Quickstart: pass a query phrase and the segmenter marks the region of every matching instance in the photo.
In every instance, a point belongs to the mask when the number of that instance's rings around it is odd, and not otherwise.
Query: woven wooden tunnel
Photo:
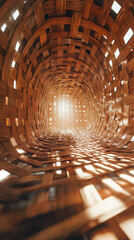
[[[134,55],[134,0],[25,0],[2,0],[0,4],[0,119],[0,239],[7,240],[25,239],[29,240],[64,239],[75,240],[134,239],[134,185]]]

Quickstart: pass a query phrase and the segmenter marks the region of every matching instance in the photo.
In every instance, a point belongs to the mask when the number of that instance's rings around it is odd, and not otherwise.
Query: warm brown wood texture
[[[108,239],[134,239],[134,134],[134,0],[25,0],[6,0],[0,2],[0,135],[0,240],[36,240],[57,239],[82,240],[89,239],[93,240]],[[66,99],[66,106],[62,104],[62,110],[59,110],[58,99],[70,97],[70,102]],[[68,117],[64,114],[69,113]]]

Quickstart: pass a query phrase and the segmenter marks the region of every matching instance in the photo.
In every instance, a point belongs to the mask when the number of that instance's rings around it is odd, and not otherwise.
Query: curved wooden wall
[[[117,15],[111,8],[113,4],[113,0],[45,0],[10,1],[6,0],[1,3],[0,16],[1,27],[6,23],[6,27],[4,31],[0,30],[0,147],[1,163],[0,167],[19,177],[21,183],[40,181],[40,175],[31,176],[31,167],[41,167],[45,162],[43,156],[47,159],[47,151],[51,147],[53,153],[55,149],[53,141],[55,141],[59,144],[57,148],[62,149],[60,140],[58,143],[58,136],[52,138],[50,129],[46,120],[48,116],[46,112],[50,98],[58,91],[77,96],[84,102],[87,110],[88,120],[88,127],[85,133],[87,140],[91,137],[92,141],[96,141],[109,151],[121,153],[128,157],[131,162],[134,149],[134,33],[126,44],[124,38],[129,29],[134,32],[134,5],[133,0],[119,0],[115,1],[122,7]],[[15,183],[13,179],[6,190],[6,184],[2,189],[0,196],[1,201],[9,202],[11,197],[13,202],[14,201],[27,193],[28,188],[17,191],[10,187]],[[51,172],[55,168],[50,165],[48,170],[48,183],[46,178],[44,185],[46,189],[51,185]],[[18,9],[19,15],[15,21],[12,15]],[[82,201],[76,189],[78,205]],[[68,146],[67,141],[72,141],[69,137],[65,138],[66,146]],[[118,58],[114,55],[118,48],[119,54]],[[16,52],[16,42],[20,44],[19,48]],[[8,231],[12,226],[6,222]],[[18,221],[23,221],[23,213]],[[20,154],[17,150],[19,149],[23,150]],[[38,239],[44,239],[40,235]],[[10,196],[6,193],[10,191]],[[86,218],[86,223],[90,219]],[[42,190],[43,183],[40,188]],[[30,213],[32,216],[32,209]],[[74,230],[76,230],[74,223]]]
[[[1,32],[0,42],[1,48],[1,124],[1,137],[6,137],[7,142],[11,136],[15,138],[17,144],[22,145],[20,135],[27,135],[29,139],[33,138],[32,132],[36,131],[36,126],[40,133],[41,129],[38,125],[37,118],[41,122],[43,118],[44,112],[41,101],[46,102],[48,92],[53,93],[54,89],[59,88],[58,81],[61,82],[60,89],[63,83],[67,86],[68,90],[73,88],[74,93],[78,94],[85,95],[87,109],[92,113],[92,117],[89,121],[89,132],[92,128],[92,135],[96,137],[100,136],[101,142],[107,136],[105,141],[110,145],[114,143],[117,148],[126,147],[132,150],[133,146],[131,140],[134,133],[133,112],[133,94],[134,90],[133,81],[133,53],[134,35],[126,45],[122,37],[130,27],[133,30],[133,5],[132,1],[126,1],[122,2],[120,11],[115,18],[114,12],[110,11],[113,1],[105,2],[102,6],[98,6],[96,1],[78,1],[80,2],[48,1],[44,2],[40,1],[30,1],[10,4],[6,0],[1,9],[1,23],[6,23],[7,25],[5,32]],[[19,17],[14,21],[11,13],[17,8],[20,13]],[[114,53],[118,47],[120,54],[116,60]],[[21,44],[17,52],[15,48],[17,41]],[[11,66],[13,59],[16,63],[14,68]],[[42,122],[43,131],[48,128]],[[16,89],[13,88],[14,81],[16,81]],[[112,61],[112,66],[108,65],[110,60]],[[125,135],[125,139],[121,140],[123,135]],[[5,102],[8,96],[8,103]],[[108,56],[104,57],[107,52]]]

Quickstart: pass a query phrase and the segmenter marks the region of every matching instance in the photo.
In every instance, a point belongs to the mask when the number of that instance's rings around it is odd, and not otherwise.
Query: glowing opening
[[[121,81],[121,85],[123,85],[124,81],[122,79]]]
[[[112,64],[112,60],[111,61],[110,59],[109,64],[112,68],[113,62]]]
[[[0,182],[7,178],[10,174],[10,173],[2,169],[1,171],[0,169]]]
[[[114,87],[114,92],[118,91],[117,90],[117,87]]]
[[[56,166],[61,166],[61,162],[56,162]]]
[[[130,141],[134,142],[134,136],[133,136]]]
[[[11,65],[14,69],[16,62],[13,60],[11,64]]]
[[[16,81],[14,80],[13,84],[13,88],[16,89]]]
[[[106,39],[108,38],[104,35],[102,36]]]
[[[1,31],[4,32],[7,26],[5,23],[1,26]]]
[[[20,43],[17,41],[15,48],[16,51],[18,51],[20,46]]]
[[[12,15],[14,20],[16,20],[20,14],[18,8]]]
[[[120,52],[118,48],[117,49],[114,54],[116,59],[117,59],[120,54]]]
[[[129,28],[129,29],[125,35],[124,38],[125,43],[126,45],[128,41],[129,41],[133,34],[133,32],[131,28]]]
[[[57,170],[56,173],[57,174],[59,175],[62,174],[62,170]]]
[[[121,6],[115,1],[114,1],[112,6],[111,9],[117,14],[118,14],[121,8]]]
[[[125,139],[127,135],[125,133],[121,138],[121,139]]]
[[[25,153],[25,151],[21,149],[16,149],[18,153],[21,153],[19,154]]]
[[[106,58],[108,56],[108,52],[106,52],[105,55]]]

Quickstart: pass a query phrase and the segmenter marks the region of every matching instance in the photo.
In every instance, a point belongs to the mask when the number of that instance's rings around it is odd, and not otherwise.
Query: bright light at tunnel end
[[[69,94],[69,95],[65,93],[58,93],[60,94],[56,94],[49,100],[48,109],[48,127],[49,127],[51,132],[59,133],[57,132],[68,134],[75,130],[76,131],[82,131],[86,128],[87,124],[87,118],[86,103],[81,99],[75,95]]]
[[[70,110],[69,112],[69,107],[70,103],[68,99],[62,98],[64,99],[61,99],[58,103],[59,116],[60,116],[64,118],[69,116]]]

